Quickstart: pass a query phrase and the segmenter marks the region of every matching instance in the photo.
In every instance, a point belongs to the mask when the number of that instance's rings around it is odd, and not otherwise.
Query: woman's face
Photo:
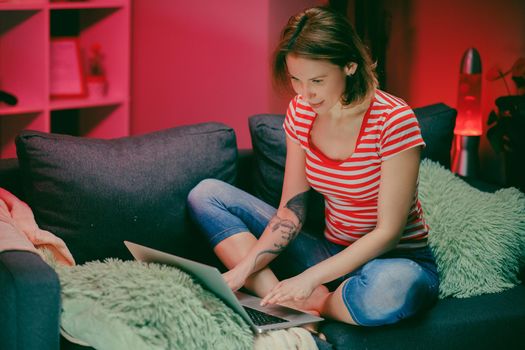
[[[321,114],[330,110],[341,102],[341,97],[345,91],[346,79],[347,74],[352,74],[356,71],[353,63],[343,69],[336,65],[326,60],[315,60],[289,54],[286,58],[286,63],[292,86],[295,92],[303,97],[310,105],[316,113]]]

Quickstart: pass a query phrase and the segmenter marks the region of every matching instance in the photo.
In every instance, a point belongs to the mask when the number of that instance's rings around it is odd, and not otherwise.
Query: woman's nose
[[[315,97],[315,92],[308,86],[307,85],[304,89],[304,94],[302,95],[308,98],[309,98]]]

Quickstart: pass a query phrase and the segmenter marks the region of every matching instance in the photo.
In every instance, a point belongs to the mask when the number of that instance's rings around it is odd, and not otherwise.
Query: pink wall
[[[265,2],[233,0],[199,2],[164,0],[158,0],[153,3],[146,1],[135,1],[133,20],[133,86],[132,91],[133,109],[131,129],[133,134],[142,133],[183,124],[211,121],[220,121],[235,127],[239,144],[247,147],[247,135],[241,132],[247,125],[246,118],[249,114],[266,112],[269,91],[268,84],[267,44],[268,40],[267,28],[268,8]]]
[[[392,7],[392,32],[387,61],[388,90],[402,97],[414,107],[441,101],[451,106],[456,106],[460,60],[465,50],[470,47],[476,47],[480,54],[484,73],[496,64],[507,70],[519,56],[525,56],[525,1],[517,0],[484,1],[472,0],[451,0],[427,1],[403,0],[396,3],[396,7]],[[493,152],[484,135],[481,140],[480,153],[482,172],[488,180],[497,181],[501,178],[502,166],[500,157]],[[482,113],[485,118],[483,125],[486,130],[486,120],[496,97],[507,94],[502,81],[490,82],[482,80]],[[513,86],[509,78],[508,83]]]
[[[174,0],[158,0],[153,3],[146,1],[135,1],[133,10],[132,105],[131,134],[138,134],[184,124],[211,121],[221,121],[235,128],[239,147],[246,148],[251,147],[246,117],[257,113],[280,112],[284,114],[284,110],[271,110],[270,103],[279,103],[280,98],[273,95],[270,79],[269,61],[271,49],[269,45],[275,41],[274,36],[290,15],[315,1],[294,1],[284,2],[276,0],[257,1],[229,0],[197,2]],[[270,9],[277,14],[272,16]]]

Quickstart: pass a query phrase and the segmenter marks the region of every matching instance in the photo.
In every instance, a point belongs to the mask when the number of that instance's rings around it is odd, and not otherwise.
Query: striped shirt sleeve
[[[389,159],[405,150],[421,145],[425,146],[417,119],[411,108],[406,105],[400,105],[393,108],[390,112],[386,112],[384,124],[380,135],[379,154],[382,161]]]
[[[284,124],[283,122],[283,127],[286,133],[291,140],[296,143],[300,143],[300,142],[297,135],[295,127],[295,121],[296,113],[295,111],[297,103],[297,95],[296,97],[290,101],[285,117]]]

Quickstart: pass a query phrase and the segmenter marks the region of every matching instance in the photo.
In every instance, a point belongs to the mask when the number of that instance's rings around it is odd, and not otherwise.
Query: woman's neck
[[[375,95],[375,90],[367,94],[365,97],[358,101],[356,101],[347,105],[344,105],[339,101],[325,116],[335,121],[338,120],[352,119],[364,115],[368,109]]]

